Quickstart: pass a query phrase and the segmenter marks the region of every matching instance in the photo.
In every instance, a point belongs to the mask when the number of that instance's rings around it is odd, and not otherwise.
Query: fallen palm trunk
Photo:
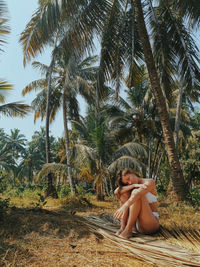
[[[92,232],[100,234],[104,237],[108,239],[112,242],[118,247],[122,248],[132,255],[136,258],[157,266],[200,266],[200,253],[194,252],[158,239],[158,237],[154,236],[137,234],[133,237],[128,240],[125,240],[114,235],[118,227],[112,218],[107,215],[103,217],[95,216],[84,217],[85,221],[84,222],[89,228]],[[194,238],[196,244],[199,239],[199,233],[195,233],[196,238]],[[186,235],[183,236],[188,239]],[[190,236],[190,242],[191,240],[191,234]]]

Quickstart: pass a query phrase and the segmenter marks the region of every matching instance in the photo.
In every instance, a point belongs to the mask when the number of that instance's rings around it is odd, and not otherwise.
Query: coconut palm
[[[98,200],[102,200],[104,197],[103,191],[104,192],[103,188],[107,186],[107,182],[108,172],[107,167],[112,155],[114,144],[114,139],[110,134],[107,127],[107,119],[106,112],[102,110],[98,115],[98,121],[94,121],[95,115],[95,107],[90,107],[87,116],[79,121],[73,121],[72,126],[75,131],[78,135],[78,143],[72,147],[72,158],[75,163],[79,166],[81,176],[93,177],[93,181],[95,186]],[[87,170],[87,176],[85,171],[83,170]]]
[[[15,164],[15,162],[11,151],[10,150],[10,146],[9,148],[7,144],[8,138],[9,138],[7,134],[6,135],[3,129],[0,129],[0,169],[4,169],[8,171],[10,171],[10,166],[14,164]]]
[[[175,126],[175,144],[178,153],[178,136],[180,121],[180,115],[183,91],[187,97],[187,102],[192,106],[191,102],[198,101],[199,95],[198,91],[200,83],[199,76],[200,71],[197,62],[199,61],[198,57],[199,51],[195,43],[191,34],[191,23],[188,28],[184,23],[184,17],[182,14],[181,9],[176,9],[172,8],[175,3],[172,1],[161,1],[158,7],[154,8],[152,7],[150,13],[152,28],[154,39],[154,46],[153,48],[155,61],[159,69],[159,74],[162,88],[167,98],[169,107],[173,102],[174,96],[172,91],[174,87],[175,82],[177,87],[177,80],[180,80],[179,85],[179,93],[176,98],[177,108]],[[167,38],[168,42],[165,42]]]
[[[68,155],[69,151],[69,147],[68,120],[75,119],[79,120],[79,105],[77,99],[78,94],[83,96],[88,103],[92,103],[94,98],[94,93],[93,84],[96,78],[97,67],[90,66],[96,61],[97,57],[90,57],[83,59],[81,58],[77,59],[73,56],[66,58],[62,53],[58,53],[56,60],[52,69],[51,85],[52,89],[50,93],[50,104],[51,108],[49,111],[50,121],[53,121],[57,112],[62,105],[65,138],[66,154],[66,158],[67,162],[71,162]],[[47,103],[46,98],[47,92],[48,82],[46,78],[33,82],[28,85],[23,91],[23,95],[33,90],[42,90],[35,99],[32,104],[35,109],[35,118],[47,116],[46,111],[46,107]],[[68,173],[68,177],[72,194],[75,193],[75,186],[72,178],[71,171],[69,167]],[[35,68],[39,69],[44,73],[50,68],[38,62],[34,62],[33,65]]]
[[[12,152],[15,159],[18,159],[25,151],[25,147],[27,139],[26,140],[25,135],[21,134],[19,129],[18,129],[11,130],[11,133],[7,141],[8,146]]]

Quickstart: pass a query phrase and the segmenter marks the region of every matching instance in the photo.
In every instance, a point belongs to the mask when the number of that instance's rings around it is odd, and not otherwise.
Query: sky
[[[0,54],[0,78],[5,80],[12,84],[14,89],[8,93],[6,95],[5,103],[15,102],[18,101],[31,105],[31,101],[36,97],[36,92],[27,95],[23,97],[21,93],[23,88],[32,81],[39,79],[40,75],[37,71],[32,68],[31,63],[28,63],[24,69],[23,62],[23,53],[21,44],[19,43],[20,33],[24,30],[26,25],[30,20],[32,15],[37,8],[37,0],[6,0],[7,5],[10,19],[9,23],[11,30],[11,32],[7,38],[7,44],[5,44],[3,48],[4,52]],[[40,130],[40,127],[45,127],[45,121],[41,122],[39,118],[34,125],[34,113],[31,114],[22,119],[23,118],[11,118],[3,116],[0,117],[0,128],[3,128],[6,133],[10,135],[11,129],[15,128],[19,129],[21,134],[24,134],[27,139],[30,140],[35,131]],[[63,124],[61,111],[57,116],[55,121],[50,125],[50,130],[52,135],[59,137],[63,136]],[[33,59],[49,65],[50,59],[50,50],[47,49],[43,55]],[[84,111],[84,104],[80,98],[81,103],[80,104]]]

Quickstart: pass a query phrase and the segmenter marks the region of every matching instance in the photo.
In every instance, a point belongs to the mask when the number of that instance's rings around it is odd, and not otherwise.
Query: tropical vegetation
[[[0,170],[4,181],[13,186],[37,185],[45,187],[47,196],[57,196],[61,189],[69,186],[71,195],[78,194],[79,185],[94,193],[99,200],[112,194],[115,183],[115,174],[118,168],[131,167],[135,169],[143,176],[155,178],[159,192],[171,192],[178,200],[183,200],[189,195],[189,191],[198,188],[200,183],[199,166],[199,114],[196,108],[199,102],[200,76],[199,50],[194,34],[198,30],[200,13],[198,1],[184,1],[98,0],[81,0],[71,1],[45,0],[38,2],[38,8],[21,34],[20,41],[23,49],[25,66],[47,47],[52,50],[49,66],[36,61],[32,63],[32,67],[40,71],[41,77],[29,83],[22,91],[23,96],[32,91],[38,92],[32,103],[35,121],[40,118],[46,120],[46,128],[34,133],[32,140],[28,142],[18,129],[13,129],[9,137],[1,128],[1,139]],[[29,106],[18,103],[0,106],[1,114],[13,116],[18,115],[24,116],[30,110]],[[56,115],[61,108],[63,115],[64,136],[57,140],[50,134],[50,123],[58,119]],[[0,1],[1,28],[1,37],[9,32],[4,1]],[[82,96],[87,110],[84,115],[80,113],[80,96]],[[5,82],[1,82],[0,89],[6,90],[12,88]],[[98,43],[100,51],[95,51]],[[5,101],[2,94],[0,101]],[[99,52],[99,57],[93,55]]]

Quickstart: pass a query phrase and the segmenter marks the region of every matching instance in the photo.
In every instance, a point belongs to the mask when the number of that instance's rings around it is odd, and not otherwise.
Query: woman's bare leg
[[[129,214],[129,210],[127,210],[123,215],[123,217],[121,219],[121,225],[120,229],[116,232],[116,235],[118,235],[118,237],[125,228],[127,223],[127,222]],[[131,194],[129,193],[131,192],[127,192],[123,194],[122,194],[120,198],[120,201],[122,205],[128,200]]]
[[[120,237],[127,239],[131,236],[133,227],[135,226],[136,221],[138,221],[139,229],[141,233],[152,233],[157,231],[159,227],[159,223],[157,218],[153,215],[152,211],[145,197],[144,196],[129,207],[129,215],[128,219],[127,224],[123,232],[121,232]]]
[[[141,209],[141,201],[139,200],[137,201],[129,207],[129,215],[127,223],[125,229],[121,233],[119,236],[126,239],[130,238],[130,237],[132,234],[133,228],[135,232],[136,230],[136,229],[135,225]]]
[[[138,222],[139,228],[141,233],[147,234],[156,232],[159,228],[159,222],[158,218],[156,218],[153,214],[149,204],[145,197],[144,196],[141,200],[141,205],[142,205],[140,213],[138,218]]]
[[[129,214],[129,210],[127,210],[123,215],[123,217],[121,219],[121,225],[120,229],[116,232],[116,236],[117,234],[118,236],[122,233],[120,232],[123,232],[126,226]]]

